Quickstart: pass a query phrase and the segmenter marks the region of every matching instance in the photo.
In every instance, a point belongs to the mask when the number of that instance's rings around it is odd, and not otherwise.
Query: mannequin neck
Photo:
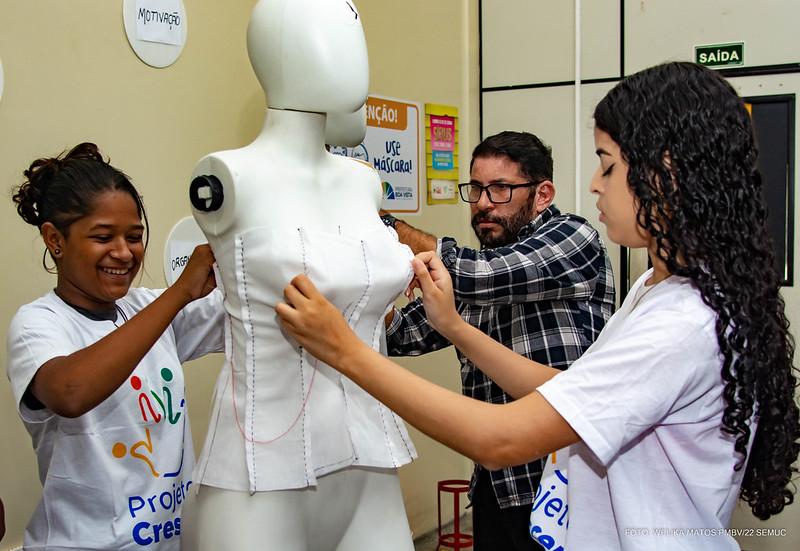
[[[316,154],[325,154],[324,136],[326,115],[321,113],[268,108],[266,113],[264,125],[259,135],[252,144],[258,147],[277,148],[289,155],[295,153],[307,158]]]

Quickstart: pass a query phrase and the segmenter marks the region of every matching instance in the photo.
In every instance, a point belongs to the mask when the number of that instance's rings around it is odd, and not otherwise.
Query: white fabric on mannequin
[[[253,67],[267,95],[268,107],[264,127],[254,142],[240,149],[213,153],[200,160],[194,172],[191,190],[194,216],[215,252],[228,315],[226,364],[217,381],[210,427],[194,478],[198,492],[187,504],[183,535],[186,550],[271,548],[315,551],[375,548],[375,526],[382,530],[380,549],[407,551],[413,547],[395,469],[417,456],[402,420],[347,379],[301,350],[282,331],[273,310],[290,278],[304,272],[340,308],[357,334],[374,348],[385,350],[384,315],[411,278],[411,251],[393,238],[377,216],[381,198],[381,180],[371,166],[325,152],[326,112],[356,114],[364,104],[368,85],[368,63],[363,31],[356,7],[345,0],[261,0],[254,8],[248,31],[248,49]],[[348,484],[365,491],[343,490]]]

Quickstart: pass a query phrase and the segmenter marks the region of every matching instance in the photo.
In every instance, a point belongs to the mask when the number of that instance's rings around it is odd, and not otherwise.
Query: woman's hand
[[[349,366],[345,356],[366,345],[354,334],[341,314],[316,288],[306,275],[297,275],[284,290],[285,303],[279,303],[276,307],[276,311],[284,326],[300,345],[318,359],[340,371],[344,371]]]
[[[451,277],[442,262],[432,250],[418,254],[412,261],[417,286],[423,290],[423,304],[428,320],[432,327],[448,339],[460,327],[465,324],[455,308],[454,296]]]
[[[216,287],[216,283],[213,268],[215,260],[211,247],[207,244],[203,244],[196,247],[183,271],[173,286],[184,292],[187,299],[187,303],[203,297],[207,295]]]

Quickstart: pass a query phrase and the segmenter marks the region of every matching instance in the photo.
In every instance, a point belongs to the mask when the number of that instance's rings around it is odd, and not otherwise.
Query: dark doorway
[[[764,195],[768,213],[767,225],[769,234],[772,240],[775,254],[776,268],[781,275],[785,286],[793,286],[794,190],[794,168],[795,148],[794,144],[795,112],[795,94],[743,98],[750,109],[759,152],[758,167],[762,175]]]

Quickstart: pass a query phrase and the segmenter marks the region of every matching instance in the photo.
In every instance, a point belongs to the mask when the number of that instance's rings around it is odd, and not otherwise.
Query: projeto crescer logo
[[[181,505],[192,482],[181,479],[184,456],[184,439],[186,427],[185,398],[176,399],[170,386],[174,378],[173,372],[165,366],[159,373],[163,383],[160,390],[144,388],[141,378],[135,375],[128,380],[135,393],[135,405],[141,418],[146,424],[142,426],[144,433],[133,443],[116,442],[112,447],[112,455],[119,460],[125,460],[129,456],[137,461],[134,468],[144,469],[151,478],[168,480],[169,484],[153,492],[149,490],[143,494],[138,493],[127,497],[127,509],[134,523],[131,534],[133,541],[141,546],[149,546],[180,535],[181,521],[179,514]],[[163,465],[158,460],[166,455],[154,446],[151,430],[168,430],[178,423],[182,425],[180,458],[176,465]],[[173,457],[168,449],[167,456]],[[172,516],[166,520],[162,520],[166,516]],[[157,515],[155,523],[152,517]]]

